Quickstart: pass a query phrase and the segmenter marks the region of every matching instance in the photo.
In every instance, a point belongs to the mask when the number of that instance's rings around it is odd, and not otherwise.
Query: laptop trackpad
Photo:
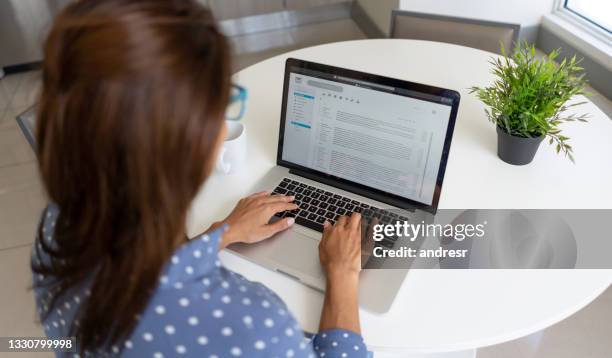
[[[320,265],[318,255],[318,241],[311,238],[295,230],[291,230],[280,235],[275,240],[271,252],[274,261],[297,272],[305,274],[317,278],[322,276],[323,272]]]

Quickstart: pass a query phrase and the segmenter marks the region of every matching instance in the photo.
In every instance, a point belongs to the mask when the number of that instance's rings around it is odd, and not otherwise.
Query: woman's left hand
[[[276,233],[285,230],[295,223],[293,218],[284,218],[273,223],[269,223],[270,219],[278,212],[297,209],[299,207],[292,203],[293,197],[278,195],[272,195],[268,192],[260,192],[241,199],[231,213],[223,220],[212,225],[211,229],[227,224],[229,228],[222,235],[222,239],[220,245],[221,250],[233,243],[241,242],[244,243],[256,243],[272,236]]]

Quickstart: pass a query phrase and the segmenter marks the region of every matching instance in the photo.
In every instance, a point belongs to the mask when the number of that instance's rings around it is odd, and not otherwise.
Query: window
[[[544,36],[539,42],[539,47],[543,46],[549,50],[556,48],[568,48],[568,54],[577,53],[578,57],[584,57],[590,60],[582,63],[589,74],[591,82],[597,87],[605,89],[607,85],[608,76],[595,76],[596,73],[609,73],[609,65],[612,61],[612,0],[554,0],[553,13],[544,15],[542,21],[542,28],[545,34],[549,33],[553,36]]]
[[[563,8],[575,15],[587,21],[591,24],[604,31],[608,34],[612,34],[612,2],[609,0],[563,0]]]

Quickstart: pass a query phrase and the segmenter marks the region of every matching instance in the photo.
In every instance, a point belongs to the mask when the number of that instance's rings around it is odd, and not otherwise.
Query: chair
[[[34,105],[27,109],[22,113],[15,118],[18,124],[22,131],[24,136],[29,143],[33,150],[36,152],[36,146],[34,131],[35,133],[36,117],[36,106]]]
[[[445,16],[426,14],[400,10],[392,10],[390,37],[395,38],[413,39],[443,42],[466,46],[500,54],[500,41],[507,53],[511,53],[518,39],[520,25],[516,24],[487,21]]]

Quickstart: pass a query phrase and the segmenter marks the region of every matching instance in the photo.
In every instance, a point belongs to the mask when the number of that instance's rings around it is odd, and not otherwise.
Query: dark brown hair
[[[81,351],[95,349],[127,338],[136,326],[135,318],[145,307],[157,283],[162,267],[174,250],[186,240],[184,231],[187,210],[198,189],[209,173],[216,141],[221,132],[230,88],[230,59],[228,43],[215,24],[209,11],[192,0],[82,0],[71,4],[55,20],[44,46],[43,87],[38,112],[37,144],[40,169],[49,198],[60,209],[51,246],[40,240],[44,254],[51,257],[50,264],[33,264],[33,271],[54,278],[44,284],[53,294],[50,307],[72,286],[91,280],[91,294],[78,311],[79,326],[71,325],[71,333],[77,337]]]

